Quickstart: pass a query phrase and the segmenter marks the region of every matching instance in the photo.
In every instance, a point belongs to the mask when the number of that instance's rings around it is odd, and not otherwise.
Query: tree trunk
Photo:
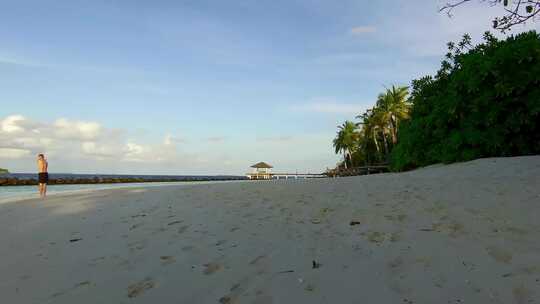
[[[397,143],[397,120],[396,122],[395,118],[391,118],[391,129],[392,143],[394,147]]]
[[[389,154],[389,148],[388,143],[386,137],[386,136],[383,132],[382,136],[383,135],[384,144],[385,148],[385,155],[386,153],[385,158],[386,162],[388,162]]]
[[[377,139],[377,135],[376,132],[373,132],[373,140],[376,147],[377,153],[380,153],[380,150]]]

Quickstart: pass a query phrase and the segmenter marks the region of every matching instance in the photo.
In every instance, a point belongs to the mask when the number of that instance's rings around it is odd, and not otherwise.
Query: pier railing
[[[366,175],[380,173],[389,172],[389,168],[388,164],[373,164],[375,165],[353,167],[345,169],[344,168],[328,170],[324,173],[268,173],[260,172],[246,173],[246,177],[252,180],[262,180],[285,179],[321,178],[326,177],[336,177],[351,176]]]
[[[254,172],[256,173],[246,173],[246,175],[249,179],[253,180],[257,180],[286,179],[290,179],[288,178],[295,179],[316,178],[320,178],[327,177],[327,175],[326,174],[318,173],[260,173]]]

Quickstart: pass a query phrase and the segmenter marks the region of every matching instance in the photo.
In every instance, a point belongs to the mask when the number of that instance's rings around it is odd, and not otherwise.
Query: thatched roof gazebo
[[[264,162],[259,162],[259,163],[252,165],[251,168],[262,169],[270,169],[274,167]]]
[[[250,179],[271,179],[272,174],[270,170],[274,167],[269,164],[264,162],[260,162],[251,166],[252,169],[253,167],[253,171],[252,173],[248,173],[247,176]]]

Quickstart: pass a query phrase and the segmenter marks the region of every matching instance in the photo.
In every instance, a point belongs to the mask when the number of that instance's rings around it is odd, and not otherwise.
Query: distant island
[[[6,169],[0,168],[0,174],[9,174],[9,171]]]

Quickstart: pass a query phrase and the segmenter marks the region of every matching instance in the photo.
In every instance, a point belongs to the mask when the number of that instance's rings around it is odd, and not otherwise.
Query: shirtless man
[[[37,161],[38,169],[38,177],[39,187],[40,197],[45,199],[46,195],[48,179],[48,163],[44,156],[44,154],[39,154],[38,157]]]

